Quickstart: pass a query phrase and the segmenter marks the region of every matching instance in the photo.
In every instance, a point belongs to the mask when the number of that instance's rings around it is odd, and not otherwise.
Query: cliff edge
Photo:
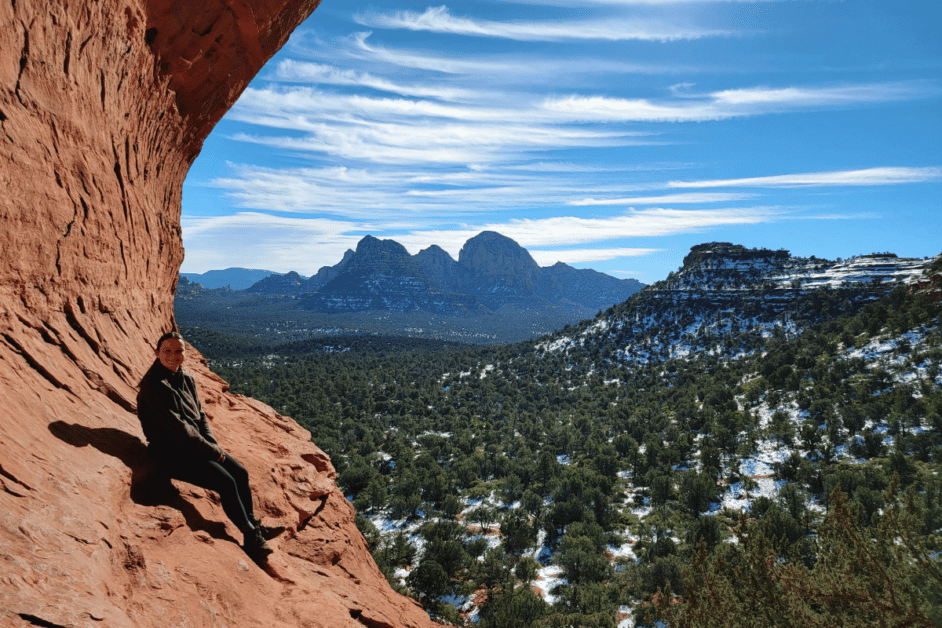
[[[146,489],[143,436],[135,412],[136,384],[153,359],[152,340],[173,326],[173,294],[183,253],[179,223],[182,182],[209,131],[295,27],[316,8],[318,0],[79,0],[67,2],[16,0],[0,5],[0,400],[0,626],[124,627],[217,626],[259,627],[428,626],[432,623],[416,603],[391,591],[353,523],[353,509],[334,484],[331,462],[296,423],[258,402],[233,394],[197,355],[189,360],[216,436],[250,470],[258,511],[265,521],[287,526],[265,571],[247,559],[239,547],[240,537],[212,493],[181,483],[164,495]]]

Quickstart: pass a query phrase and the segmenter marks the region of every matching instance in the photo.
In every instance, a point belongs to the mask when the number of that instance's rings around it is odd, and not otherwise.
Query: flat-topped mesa
[[[931,260],[899,257],[891,253],[870,254],[834,261],[814,256],[794,257],[784,250],[752,249],[728,243],[711,242],[692,247],[680,270],[646,289],[654,298],[711,300],[718,304],[736,302],[740,304],[753,300],[767,303],[778,302],[783,306],[797,296],[817,288],[863,290],[875,298],[892,288],[925,281]]]
[[[780,261],[787,260],[790,256],[788,250],[750,249],[742,245],[736,245],[726,242],[711,242],[693,246],[688,254],[683,260],[683,267],[688,268],[696,266],[706,260],[722,259],[732,261],[761,260],[773,260]]]
[[[173,293],[183,256],[180,223],[182,183],[207,134],[262,66],[317,5],[317,0],[79,0],[67,2],[19,1],[0,4],[0,401],[0,600],[0,625],[205,626],[426,626],[432,623],[417,604],[394,593],[372,561],[349,504],[333,483],[334,470],[327,456],[310,442],[310,434],[263,404],[233,394],[197,355],[189,360],[216,437],[250,470],[258,515],[287,526],[266,573],[247,560],[238,545],[241,536],[208,492],[179,484],[180,494],[156,497],[144,489],[143,436],[135,412],[135,388],[154,357],[151,342],[173,325]]]

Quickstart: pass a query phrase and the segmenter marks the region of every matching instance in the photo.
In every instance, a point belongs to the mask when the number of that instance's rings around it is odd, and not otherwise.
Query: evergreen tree
[[[766,530],[742,517],[736,531],[738,543],[710,556],[705,543],[699,543],[691,566],[683,578],[684,598],[674,598],[669,587],[655,598],[652,615],[676,628],[744,627],[761,625],[802,628],[809,626],[879,626],[883,628],[940,626],[942,597],[942,567],[919,530],[922,518],[916,492],[910,489],[902,498],[894,494],[899,480],[893,482],[885,495],[890,505],[870,532],[861,526],[847,495],[836,489],[832,496],[833,508],[821,524],[816,549],[817,559],[812,568],[792,558],[781,563]]]

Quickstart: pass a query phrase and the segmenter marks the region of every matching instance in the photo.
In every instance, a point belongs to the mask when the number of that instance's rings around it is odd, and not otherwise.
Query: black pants
[[[169,477],[214,491],[219,494],[223,508],[228,517],[239,529],[245,535],[255,527],[252,521],[254,517],[253,505],[248,472],[239,462],[227,454],[223,462],[211,461],[154,458],[158,471]]]

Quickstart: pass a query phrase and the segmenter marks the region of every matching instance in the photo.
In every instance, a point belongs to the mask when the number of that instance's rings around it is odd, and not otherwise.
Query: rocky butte
[[[353,509],[334,484],[332,463],[299,426],[260,403],[232,394],[198,357],[189,359],[216,436],[250,469],[260,516],[287,526],[266,572],[248,560],[239,549],[240,536],[210,493],[179,483],[179,495],[156,500],[142,488],[144,441],[135,412],[136,384],[152,360],[151,341],[173,325],[173,293],[183,253],[179,221],[182,183],[207,134],[255,74],[317,5],[317,0],[82,0],[66,2],[15,0],[0,6],[0,361],[0,625],[128,628],[186,626],[280,627],[431,626],[418,604],[393,592],[376,567],[355,524]]]

